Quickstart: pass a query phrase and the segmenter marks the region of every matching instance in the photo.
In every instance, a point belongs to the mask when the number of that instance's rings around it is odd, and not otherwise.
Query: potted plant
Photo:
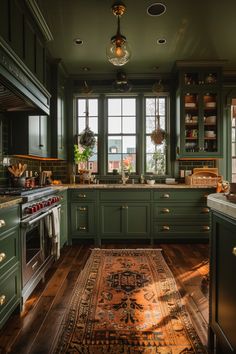
[[[82,181],[87,180],[89,181],[91,177],[91,170],[88,169],[88,162],[89,158],[93,155],[93,151],[91,147],[83,147],[80,145],[74,144],[74,161],[78,166],[79,173]]]

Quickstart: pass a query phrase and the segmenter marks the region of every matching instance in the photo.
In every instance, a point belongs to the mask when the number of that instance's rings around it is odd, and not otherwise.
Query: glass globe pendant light
[[[112,37],[108,47],[107,48],[107,57],[108,59],[113,65],[117,66],[121,66],[126,64],[129,60],[131,56],[131,52],[127,42],[126,37],[121,34],[120,31],[120,18],[124,13],[126,9],[126,7],[123,3],[119,2],[115,2],[112,7],[112,10],[113,14],[117,17],[117,31],[116,35]]]

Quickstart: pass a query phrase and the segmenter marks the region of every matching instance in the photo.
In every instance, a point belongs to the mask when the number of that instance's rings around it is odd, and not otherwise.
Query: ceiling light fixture
[[[120,31],[120,18],[124,13],[126,9],[126,6],[121,2],[115,2],[112,7],[112,11],[113,13],[117,18],[117,31],[116,35],[112,37],[108,47],[107,48],[107,57],[110,62],[114,65],[116,66],[120,66],[124,65],[129,61],[131,56],[131,52],[127,42],[126,37],[121,34]]]

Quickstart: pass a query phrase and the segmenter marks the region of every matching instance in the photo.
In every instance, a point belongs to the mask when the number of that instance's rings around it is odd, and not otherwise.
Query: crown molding
[[[54,40],[53,36],[50,30],[42,13],[37,3],[36,4],[36,0],[25,0],[25,1],[33,16],[40,29],[46,40],[46,41],[50,41]]]

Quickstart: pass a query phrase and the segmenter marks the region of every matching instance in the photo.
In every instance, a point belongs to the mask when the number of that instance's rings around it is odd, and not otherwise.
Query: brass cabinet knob
[[[171,228],[167,225],[163,225],[162,227],[162,231],[169,231],[170,229]]]
[[[204,208],[202,208],[201,211],[203,213],[209,213],[210,211],[210,209],[206,207]]]
[[[202,225],[202,230],[205,231],[209,231],[210,229],[210,227],[206,225],[204,225],[203,227]]]
[[[235,257],[236,255],[236,247],[234,247],[232,251],[232,253]]]
[[[5,220],[1,219],[0,222],[0,227],[2,227],[6,225],[6,224]]]
[[[79,211],[86,211],[88,209],[85,207],[79,207]]]
[[[80,225],[79,230],[86,230],[86,227],[85,226],[81,226]]]
[[[170,197],[169,193],[166,193],[162,195],[163,198],[168,199]]]
[[[0,306],[4,305],[4,304],[6,301],[6,296],[5,295],[1,295],[0,298]]]
[[[4,261],[6,259],[6,255],[3,251],[1,254],[0,252],[0,262]]]
[[[86,194],[84,194],[80,193],[79,196],[81,198],[86,198]]]
[[[167,208],[163,208],[162,211],[162,213],[170,213],[170,210]]]

